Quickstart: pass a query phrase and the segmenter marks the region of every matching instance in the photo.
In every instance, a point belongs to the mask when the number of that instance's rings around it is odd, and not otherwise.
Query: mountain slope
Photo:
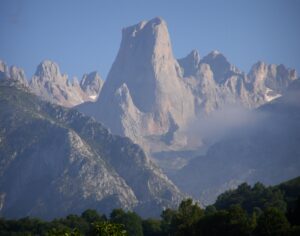
[[[209,148],[206,155],[198,157],[193,160],[172,177],[173,181],[183,190],[201,199],[204,203],[211,203],[217,195],[227,189],[235,187],[242,182],[253,183],[259,181],[265,184],[275,184],[294,177],[300,175],[300,150],[299,146],[300,140],[300,84],[298,79],[291,84],[287,94],[279,98],[270,103],[263,106],[255,112],[260,119],[256,122],[238,130],[233,130],[224,138]]]
[[[56,217],[72,213],[79,213],[88,208],[94,208],[106,213],[117,207],[136,210],[144,215],[155,215],[165,206],[174,206],[184,197],[179,191],[144,154],[143,150],[126,138],[111,135],[102,125],[74,110],[70,110],[41,101],[36,96],[10,86],[4,86],[1,82],[0,92],[0,214],[9,217],[20,217],[28,215],[46,218]]]

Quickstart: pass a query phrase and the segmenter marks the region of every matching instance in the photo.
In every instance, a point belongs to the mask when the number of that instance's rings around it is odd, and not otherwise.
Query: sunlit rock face
[[[34,76],[30,82],[30,87],[33,92],[37,95],[44,99],[53,103],[67,107],[72,107],[87,101],[96,101],[103,85],[103,81],[100,77],[98,73],[94,72],[89,74],[84,75],[80,83],[75,77],[71,82],[66,74],[61,74],[60,69],[57,63],[47,60],[45,60],[38,66]]]
[[[171,127],[172,122],[179,126],[185,125],[190,118],[194,116],[194,98],[190,90],[183,80],[180,67],[173,55],[168,30],[165,21],[160,18],[155,18],[149,21],[143,21],[136,25],[123,29],[122,34],[122,42],[116,59],[110,71],[105,83],[98,102],[95,105],[95,116],[115,133],[128,136],[138,143],[144,143],[144,137],[152,135],[162,135],[168,132]]]
[[[206,116],[229,105],[235,105],[244,107],[248,109],[256,108],[282,95],[291,81],[297,78],[295,71],[288,69],[281,65],[266,65],[265,69],[255,64],[248,75],[229,62],[227,58],[219,51],[214,51],[201,58],[197,50],[193,50],[185,57],[178,60],[174,57],[166,22],[158,17],[148,21],[143,21],[138,24],[122,29],[122,39],[119,51],[109,73],[97,102],[93,104],[83,104],[78,109],[98,119],[114,133],[127,136],[150,152],[171,151],[198,147],[190,146],[187,130],[197,118]]]

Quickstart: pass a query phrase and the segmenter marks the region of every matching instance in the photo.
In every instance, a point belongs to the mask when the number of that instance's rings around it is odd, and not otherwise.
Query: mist
[[[226,105],[219,109],[209,114],[204,114],[198,115],[198,117],[191,121],[189,125],[184,130],[186,136],[188,140],[189,145],[193,146],[197,145],[201,147],[205,147],[209,146],[218,141],[225,138],[230,135],[235,135],[241,132],[246,132],[257,128],[258,124],[261,124],[266,117],[266,113],[256,110],[250,110],[245,108],[240,105]]]

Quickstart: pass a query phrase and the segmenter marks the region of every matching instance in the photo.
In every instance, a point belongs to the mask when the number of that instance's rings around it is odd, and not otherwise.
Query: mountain
[[[285,94],[269,103],[262,106],[253,112],[251,118],[253,122],[248,122],[246,126],[235,129],[231,129],[230,133],[225,136],[221,140],[210,147],[205,155],[199,156],[190,161],[187,165],[173,175],[171,179],[182,189],[195,197],[199,198],[205,203],[211,203],[216,197],[220,193],[227,189],[232,188],[243,182],[254,183],[258,181],[269,185],[278,183],[300,175],[300,150],[299,146],[300,140],[300,80],[295,80],[289,87]],[[277,89],[274,85],[273,90]]]
[[[282,65],[268,64],[261,62],[256,63],[251,69],[248,75],[238,69],[235,65],[231,64],[223,54],[218,51],[213,51],[201,59],[198,52],[194,50],[184,58],[178,60],[183,72],[185,79],[192,91],[195,98],[195,109],[197,114],[204,115],[212,112],[230,104],[237,104],[247,108],[256,108],[282,95],[293,81],[297,79],[297,72],[293,69],[289,69]]]
[[[207,142],[200,131],[196,140],[187,130],[193,129],[193,124],[204,117],[208,117],[212,113],[230,105],[240,106],[250,109],[256,108],[284,94],[287,88],[297,77],[295,70],[289,69],[282,65],[270,65],[260,62],[254,65],[248,74],[244,73],[228,61],[226,57],[219,51],[214,51],[201,58],[197,50],[194,50],[185,57],[177,60],[173,54],[171,42],[166,23],[162,18],[157,17],[148,21],[143,21],[135,25],[123,29],[120,49],[112,66],[97,102],[93,103],[83,103],[76,108],[81,111],[94,117],[110,129],[112,133],[128,137],[141,146],[153,156],[161,156],[168,152],[174,156],[174,152],[191,151],[207,148]]]
[[[135,142],[140,144],[147,149],[151,148],[155,150],[155,145],[161,146],[166,144],[172,146],[176,146],[174,136],[179,127],[183,127],[194,115],[194,100],[191,91],[185,83],[182,78],[180,67],[176,59],[174,58],[166,22],[162,19],[157,17],[149,21],[143,21],[138,24],[123,29],[121,45],[117,56],[114,62],[104,85],[98,101],[87,109],[84,103],[78,109],[92,115],[99,120],[114,133],[129,137]],[[162,136],[167,137],[162,140]],[[152,145],[147,145],[152,142]]]
[[[36,96],[25,90],[7,84],[1,79],[0,84],[0,199],[0,215],[7,217],[14,217],[35,216],[49,219],[50,218],[63,216],[72,213],[81,213],[84,209],[92,208],[108,214],[113,208],[123,207],[121,208],[134,210],[145,216],[157,216],[163,207],[175,207],[184,196],[177,188],[148,158],[140,147],[132,143],[128,138],[112,135],[101,124],[77,111],[64,108],[41,100]]]
[[[80,83],[75,77],[72,81],[68,80],[67,75],[61,73],[58,64],[49,60],[45,60],[38,66],[34,76],[30,82],[30,87],[33,92],[45,100],[60,105],[67,107],[72,107],[81,103],[89,101],[96,101],[103,85],[103,81],[97,72],[94,72],[89,74],[85,74]]]

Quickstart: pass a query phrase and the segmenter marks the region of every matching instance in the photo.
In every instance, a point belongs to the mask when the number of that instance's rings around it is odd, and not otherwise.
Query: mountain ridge
[[[61,74],[58,64],[49,60],[44,60],[38,65],[35,73],[29,82],[27,79],[23,69],[15,66],[8,67],[5,62],[0,60],[0,79],[4,79],[7,83],[24,86],[43,99],[50,102],[67,107],[73,107],[84,102],[97,100],[104,82],[98,73],[99,72],[92,72],[88,74],[84,74],[80,82],[80,84],[76,77],[69,81],[67,74]]]
[[[148,158],[140,147],[133,143],[127,138],[112,135],[100,124],[93,119],[85,116],[79,112],[41,101],[35,96],[25,91],[1,84],[0,89],[1,118],[0,133],[0,151],[1,155],[0,168],[1,215],[13,217],[30,215],[49,218],[79,212],[86,208],[96,208],[103,212],[108,212],[113,208],[122,207],[126,209],[134,209],[143,215],[155,215],[164,207],[174,207],[184,196],[178,189]]]

